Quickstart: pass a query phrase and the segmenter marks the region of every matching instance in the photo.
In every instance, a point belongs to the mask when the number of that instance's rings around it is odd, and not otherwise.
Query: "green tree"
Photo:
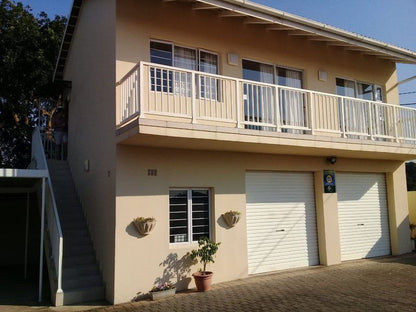
[[[60,45],[66,22],[66,18],[62,16],[56,16],[52,19],[48,18],[47,14],[43,12],[36,16],[32,12],[31,8],[20,3],[9,0],[0,0],[0,118],[0,167],[7,167],[22,168],[26,167],[30,160],[30,143],[33,126],[37,122],[38,112],[41,107],[49,111],[52,104],[56,101],[59,91],[52,82],[53,74]]]

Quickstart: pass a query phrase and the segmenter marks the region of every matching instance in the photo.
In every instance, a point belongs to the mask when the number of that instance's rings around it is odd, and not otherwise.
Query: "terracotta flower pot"
[[[211,289],[211,287],[213,272],[206,271],[204,272],[197,272],[193,274],[193,275],[197,289],[199,292],[203,292],[207,291]]]

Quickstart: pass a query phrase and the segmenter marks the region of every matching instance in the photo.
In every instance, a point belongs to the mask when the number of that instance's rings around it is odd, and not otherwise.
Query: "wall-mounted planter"
[[[137,229],[139,233],[143,236],[148,235],[154,228],[156,224],[156,219],[154,218],[148,218],[138,217],[133,220],[133,222]]]
[[[237,222],[238,224],[238,222],[240,218],[241,213],[237,211],[229,211],[223,214],[222,213],[223,218],[228,226],[230,227],[234,227]]]

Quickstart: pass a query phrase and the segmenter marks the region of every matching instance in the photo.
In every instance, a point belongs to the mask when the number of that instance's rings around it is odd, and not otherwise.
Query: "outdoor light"
[[[328,158],[327,156],[327,160],[330,164],[334,164],[338,161],[337,160],[336,156],[329,156]]]

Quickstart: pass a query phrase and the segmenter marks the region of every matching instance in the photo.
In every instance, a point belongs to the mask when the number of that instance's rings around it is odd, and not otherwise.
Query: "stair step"
[[[63,260],[63,267],[67,268],[78,265],[89,264],[95,264],[96,262],[95,256],[90,254],[91,255],[74,256],[68,257],[64,257]]]
[[[93,249],[91,245],[80,245],[82,246],[77,246],[72,248],[68,248],[64,247],[64,257],[71,257],[76,256],[89,255],[93,254]]]
[[[98,287],[83,288],[64,290],[64,299],[63,301],[64,305],[68,305],[77,303],[81,303],[101,300],[103,299],[105,294],[103,285]]]
[[[98,274],[93,275],[73,276],[70,278],[64,279],[63,282],[62,288],[65,289],[71,289],[97,287],[102,286],[102,283],[101,278],[99,274]]]
[[[68,229],[64,228],[63,231],[64,238],[65,236],[72,237],[80,237],[89,236],[88,230],[84,228],[82,229]]]
[[[64,161],[48,160],[48,166],[50,173],[54,194],[58,208],[64,239],[63,272],[62,279],[64,294],[64,304],[70,304],[103,300],[105,295],[101,276],[95,256],[95,252],[90,238],[84,214],[79,199],[68,162]]]
[[[85,264],[81,265],[78,265],[70,267],[64,268],[63,269],[62,273],[63,279],[67,279],[72,277],[90,275],[94,275],[99,274],[99,271],[96,264]]]

